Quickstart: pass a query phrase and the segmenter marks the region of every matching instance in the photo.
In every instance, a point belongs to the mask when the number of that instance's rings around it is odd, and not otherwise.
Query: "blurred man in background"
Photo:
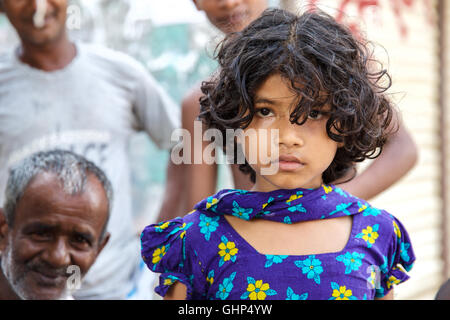
[[[6,188],[4,208],[0,210],[0,260],[1,264],[0,281],[0,300],[21,299],[71,299],[71,290],[75,290],[108,241],[110,235],[106,230],[113,194],[110,183],[102,171],[91,162],[71,152],[54,150],[54,151],[37,153],[24,160],[11,170]]]
[[[70,42],[65,26],[67,15],[67,0],[0,0],[0,11],[4,12],[19,36],[21,44],[16,50],[0,57],[0,169],[0,190],[5,186],[8,168],[34,152],[56,148],[70,150],[84,156],[103,169],[111,181],[116,195],[107,230],[112,234],[110,240],[84,280],[82,288],[74,295],[81,299],[103,299],[152,298],[151,279],[146,275],[152,276],[141,263],[139,239],[133,222],[127,145],[131,134],[137,131],[145,131],[160,148],[169,149],[173,146],[170,138],[173,130],[179,126],[179,109],[148,73],[145,68],[129,56],[101,47]],[[166,193],[177,194],[181,185],[178,180],[182,176],[174,173],[175,166],[170,162],[168,166]],[[171,211],[172,201],[163,206],[164,211]]]

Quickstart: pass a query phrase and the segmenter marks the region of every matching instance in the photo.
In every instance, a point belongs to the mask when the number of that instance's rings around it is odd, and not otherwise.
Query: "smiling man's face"
[[[82,275],[87,272],[108,240],[108,235],[102,236],[108,213],[108,203],[106,195],[101,184],[93,175],[89,175],[86,187],[83,193],[74,195],[68,194],[63,190],[61,183],[55,174],[49,173],[41,173],[32,179],[18,203],[16,208],[12,225],[4,224],[0,226],[1,234],[0,249],[2,253],[1,269],[11,288],[21,299],[55,299],[64,298],[67,289],[68,267],[74,265],[79,267]]]
[[[46,0],[46,9],[45,16],[42,27],[36,27],[33,18],[36,12],[37,7],[36,0],[0,0],[4,4],[0,9],[5,12],[9,20],[17,32],[23,42],[35,45],[46,45],[58,41],[65,33],[65,26],[67,15],[67,0]]]

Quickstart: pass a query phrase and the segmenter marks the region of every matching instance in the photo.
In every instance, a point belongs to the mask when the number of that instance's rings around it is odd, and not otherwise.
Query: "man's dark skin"
[[[0,300],[29,299],[46,299],[50,300],[62,298],[70,275],[67,271],[69,266],[77,266],[80,271],[80,276],[84,276],[95,261],[109,239],[109,233],[104,233],[108,217],[108,199],[101,183],[93,174],[89,174],[84,191],[78,194],[69,194],[64,191],[62,183],[56,174],[44,172],[37,175],[31,180],[17,204],[13,221],[6,222],[4,212],[0,208],[0,248],[2,263],[0,274]]]
[[[4,0],[0,0],[0,11],[4,12],[15,29],[21,40],[21,46],[19,54],[20,60],[34,68],[49,72],[64,68],[73,60],[76,55],[76,48],[74,44],[69,41],[65,26],[67,15],[67,0],[47,0],[47,11],[44,28],[39,29],[34,26],[33,17],[36,11],[36,2],[30,0],[26,1]]]

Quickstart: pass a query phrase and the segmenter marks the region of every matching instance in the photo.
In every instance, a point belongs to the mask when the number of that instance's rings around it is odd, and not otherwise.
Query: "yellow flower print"
[[[397,222],[393,221],[393,225],[395,234],[396,234],[399,239],[401,238],[401,233],[400,229],[396,223]]]
[[[248,286],[247,289],[241,297],[241,299],[260,300],[265,300],[267,296],[270,296],[278,294],[275,290],[271,289],[268,283],[264,283],[263,280],[257,280],[257,282],[254,278],[250,277],[247,277]]]
[[[372,245],[378,237],[379,236],[377,232],[373,230],[374,229],[370,226],[369,225],[366,229],[362,230],[363,236],[362,238],[366,241],[370,242]]]
[[[359,208],[358,212],[360,213],[361,212],[367,209],[367,205],[365,204],[360,207]]]
[[[390,276],[388,279],[386,284],[388,289],[390,289],[392,285],[396,285],[400,283],[400,280],[394,277],[395,276]]]
[[[361,238],[365,241],[366,241],[368,247],[370,248],[375,242],[375,241],[379,236],[378,232],[379,228],[379,224],[378,224],[371,226],[367,226],[367,228],[362,230],[362,232],[356,235],[356,238]]]
[[[157,232],[161,232],[169,227],[170,223],[170,221],[166,221],[168,222],[163,222],[159,224],[155,227],[155,229]]]
[[[333,191],[332,187],[324,185],[322,185],[323,188],[326,194],[327,194]]]
[[[221,257],[221,259],[218,266],[222,266],[224,262],[231,260],[233,262],[235,262],[236,258],[236,254],[238,253],[238,248],[235,247],[235,243],[230,241],[224,236],[222,236],[221,240],[223,241],[218,245],[219,249],[220,249],[218,253]]]
[[[352,295],[352,290],[346,288],[346,286],[341,286],[338,288],[337,289],[334,285],[333,287],[332,299],[335,300],[353,300],[354,297]]]
[[[209,282],[210,287],[213,283],[214,281],[214,270],[211,270],[208,274],[206,280],[208,284]]]
[[[218,203],[218,199],[214,198],[208,198],[208,200],[206,204],[206,209],[209,209]]]
[[[173,284],[174,282],[174,280],[170,278],[166,278],[164,281],[164,285],[168,285],[169,286]]]
[[[180,239],[183,239],[186,233],[186,230],[184,230],[180,235]],[[182,223],[184,224],[182,225],[181,229],[185,229],[186,225],[186,223]]]
[[[157,264],[162,258],[166,253],[166,247],[164,246],[161,247],[156,249],[155,250],[153,253],[152,263],[155,264]]]
[[[249,291],[250,292],[249,297],[250,300],[265,300],[266,296],[267,296],[265,292],[266,291],[270,289],[270,288],[269,284],[265,283],[264,284],[262,280],[257,280],[254,285],[253,283],[248,284],[247,291]]]
[[[285,202],[289,204],[291,204],[289,203],[295,200],[303,197],[303,195],[301,194],[295,194],[291,195],[289,199]]]

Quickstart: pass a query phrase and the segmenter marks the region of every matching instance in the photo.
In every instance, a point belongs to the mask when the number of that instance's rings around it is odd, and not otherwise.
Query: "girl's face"
[[[330,110],[315,110],[310,113],[307,120],[303,125],[293,124],[289,121],[293,109],[298,104],[299,98],[292,90],[288,82],[277,73],[268,77],[257,91],[254,100],[256,112],[251,123],[244,131],[244,138],[240,138],[240,142],[246,141],[243,147],[245,156],[250,165],[256,173],[256,181],[253,190],[266,192],[278,189],[317,188],[322,184],[322,173],[327,169],[334,159],[337,149],[341,145],[328,136],[326,130],[326,124],[329,117],[325,112]],[[273,174],[264,174],[264,172],[270,172]],[[250,138],[253,134],[254,138]]]

